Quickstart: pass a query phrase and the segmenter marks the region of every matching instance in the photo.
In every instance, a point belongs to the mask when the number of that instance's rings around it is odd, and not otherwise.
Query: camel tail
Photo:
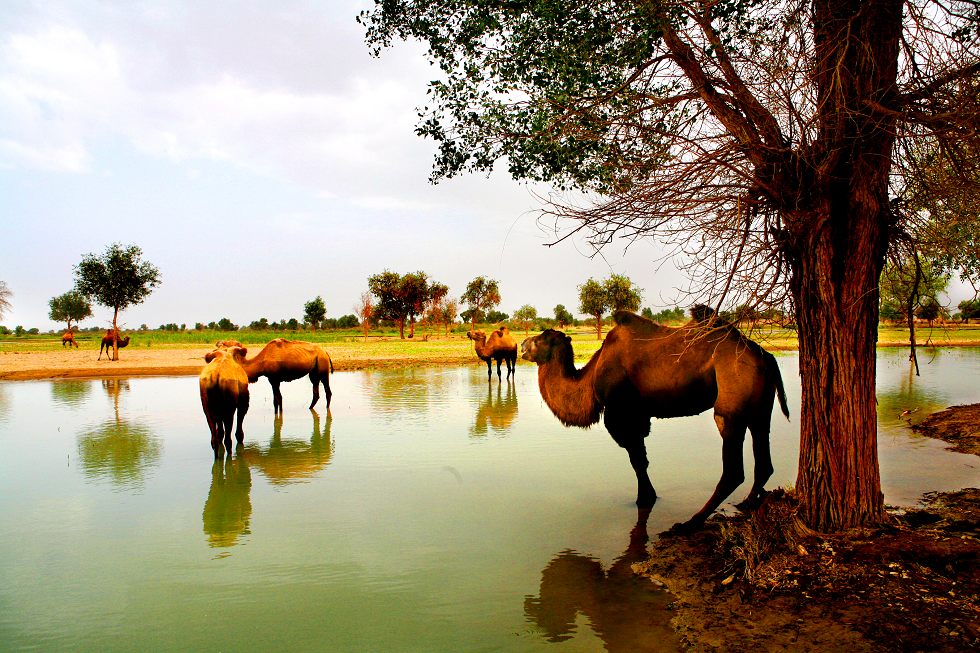
[[[785,417],[789,419],[790,415],[783,383],[776,358],[769,352],[763,351],[768,376],[774,383],[781,410]]]

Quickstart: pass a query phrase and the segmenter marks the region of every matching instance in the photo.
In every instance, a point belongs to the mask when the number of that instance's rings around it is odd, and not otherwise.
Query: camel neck
[[[589,426],[598,422],[601,411],[601,405],[596,398],[594,390],[594,358],[583,369],[575,369],[570,356],[564,360],[560,357],[539,365],[538,372],[539,388],[543,399],[558,419],[567,426]]]

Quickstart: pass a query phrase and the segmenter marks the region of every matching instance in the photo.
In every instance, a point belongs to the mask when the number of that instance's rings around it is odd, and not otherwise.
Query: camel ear
[[[214,359],[216,355],[215,352],[209,352],[204,356],[204,360],[208,363],[209,363]]]
[[[566,334],[562,334],[563,337],[566,343],[570,344],[572,341],[571,337],[570,336]]]
[[[238,359],[239,357],[244,358],[247,353],[247,348],[243,347],[235,347],[233,350],[233,356]]]

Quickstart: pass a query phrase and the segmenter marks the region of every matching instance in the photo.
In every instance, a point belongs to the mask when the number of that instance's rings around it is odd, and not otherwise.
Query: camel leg
[[[500,381],[502,377],[501,370],[501,365],[503,361],[503,359],[501,358],[496,359],[497,367],[498,382]]]
[[[690,532],[699,529],[708,517],[744,480],[743,455],[742,451],[744,442],[745,426],[730,417],[724,417],[715,413],[715,420],[723,439],[722,454],[723,469],[721,477],[712,495],[700,510],[686,522],[675,525],[672,530],[682,532]]]
[[[758,507],[766,493],[764,486],[771,476],[774,470],[771,459],[770,446],[770,415],[767,414],[764,418],[758,419],[749,429],[752,439],[754,463],[754,481],[749,493],[745,499],[736,506],[742,510],[752,510]]]
[[[249,395],[246,393],[239,395],[238,399],[237,414],[237,422],[236,439],[239,445],[240,445],[244,442],[243,422],[249,406]]]
[[[492,380],[492,359],[488,359],[487,361],[488,373],[488,382]]]
[[[234,423],[234,416],[233,411],[227,411],[223,419],[223,441],[226,452],[229,457],[232,453],[232,440],[231,436]]]
[[[648,417],[639,417],[607,405],[604,415],[604,423],[607,430],[618,445],[626,450],[637,479],[637,492],[636,505],[641,508],[653,507],[657,499],[657,495],[648,475],[649,462],[646,453],[644,438],[649,434],[650,426],[650,421]]]
[[[311,411],[319,400],[319,379],[315,371],[310,373],[309,377],[312,383],[313,397],[309,408]]]
[[[274,413],[277,416],[282,414],[282,398],[278,381],[274,381],[271,377],[269,381],[272,388],[273,395]]]
[[[320,378],[323,386],[324,394],[327,412],[329,413],[332,396],[332,392],[330,388],[329,381],[329,374],[325,374]]]

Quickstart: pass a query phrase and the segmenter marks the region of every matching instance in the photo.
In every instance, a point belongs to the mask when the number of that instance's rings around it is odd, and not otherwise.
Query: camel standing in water
[[[98,360],[101,360],[101,356],[104,349],[110,360],[112,360],[112,354],[114,334],[113,330],[110,328],[102,338],[101,341],[99,356]],[[115,336],[118,343],[118,348],[124,348],[130,343],[130,335],[123,338],[119,336]]]
[[[501,361],[506,362],[508,378],[515,373],[517,356],[517,344],[506,326],[501,326],[500,328],[492,332],[489,338],[481,331],[471,331],[467,333],[467,337],[474,341],[474,348],[479,359],[487,362],[488,374],[488,382],[492,377],[492,361],[496,360],[497,366],[498,381],[501,379]]]
[[[239,346],[235,350],[235,359],[245,370],[249,383],[255,383],[261,375],[267,377],[272,388],[275,415],[282,415],[282,398],[279,386],[281,382],[289,382],[308,375],[313,385],[313,398],[309,408],[313,409],[319,399],[319,383],[323,385],[326,404],[328,412],[332,394],[329,385],[329,376],[334,370],[331,358],[320,346],[308,342],[287,340],[279,338],[271,341],[254,358],[246,359],[247,349]],[[219,344],[239,343],[233,341],[225,341]]]
[[[242,444],[244,440],[243,421],[249,406],[249,380],[244,370],[236,360],[236,356],[244,355],[245,349],[240,347],[220,347],[205,356],[206,365],[199,376],[200,395],[203,408],[211,434],[211,445],[216,459],[220,458],[222,444],[230,457],[231,453],[231,432],[234,418],[237,410],[237,425],[236,438],[238,443]]]
[[[75,349],[79,348],[79,345],[76,340],[74,336],[74,332],[70,330],[63,333],[62,338],[63,349],[66,345],[69,346],[74,345]]]
[[[665,418],[695,415],[713,408],[715,421],[722,437],[723,473],[712,496],[688,522],[674,526],[679,530],[695,530],[744,480],[742,449],[746,428],[752,433],[755,473],[753,485],[741,508],[755,508],[765,494],[764,486],[773,471],[769,446],[770,420],[776,394],[784,415],[789,416],[782,380],[775,358],[728,323],[693,321],[679,328],[667,327],[623,310],[613,315],[617,324],[585,367],[576,370],[569,336],[551,329],[522,342],[522,357],[538,364],[539,388],[544,401],[564,425],[586,427],[598,422],[601,414],[612,439],[628,452],[638,483],[636,504],[641,507],[652,506],[658,498],[647,474],[648,461],[644,441],[650,431],[650,417]]]

